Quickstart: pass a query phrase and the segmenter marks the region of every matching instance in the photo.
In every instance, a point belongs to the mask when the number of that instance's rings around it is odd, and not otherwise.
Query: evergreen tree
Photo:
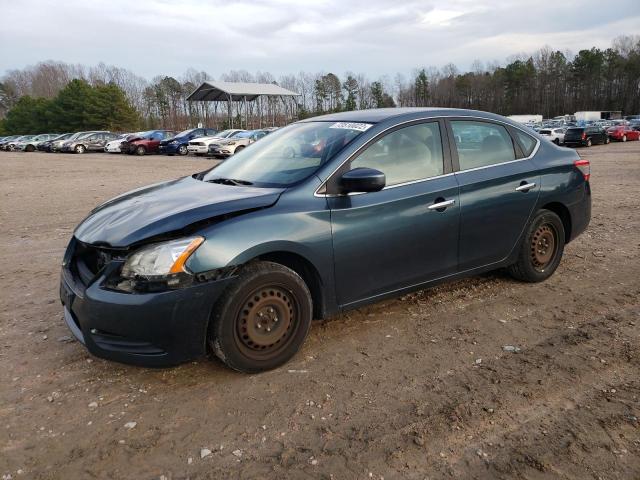
[[[72,132],[86,130],[92,128],[87,119],[87,106],[89,105],[92,95],[92,88],[85,80],[73,79],[66,87],[62,89],[54,99],[50,113],[52,123],[59,131]]]
[[[345,110],[350,111],[355,110],[357,106],[356,101],[356,95],[359,87],[356,79],[353,76],[349,75],[343,84],[344,89],[347,93],[347,97],[345,103]]]
[[[429,97],[429,86],[428,79],[426,73],[423,68],[418,74],[415,79],[415,105],[424,107],[428,105]]]
[[[14,134],[31,134],[46,133],[50,130],[47,116],[47,112],[51,105],[49,100],[42,98],[35,99],[29,96],[23,96],[17,102],[12,109],[8,112],[3,124],[3,128],[7,133]]]

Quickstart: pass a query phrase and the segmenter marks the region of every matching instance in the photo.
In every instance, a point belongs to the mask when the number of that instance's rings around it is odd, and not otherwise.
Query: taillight
[[[588,160],[580,159],[582,160],[578,160],[574,161],[574,166],[580,170],[584,177],[585,181],[588,181],[590,177],[590,161]]]
[[[584,140],[586,139],[586,133],[583,132],[581,137],[583,141]]]

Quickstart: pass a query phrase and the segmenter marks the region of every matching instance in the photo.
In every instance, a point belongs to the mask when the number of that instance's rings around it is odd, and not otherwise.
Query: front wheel
[[[560,144],[560,142],[558,138],[557,138],[552,141],[552,142],[557,145],[559,146]]]
[[[242,151],[245,147],[241,145],[239,146],[234,150],[234,154],[236,154]]]
[[[604,142],[605,144],[609,144],[610,143],[610,139],[609,136],[606,136]]]
[[[187,146],[183,145],[180,145],[177,150],[177,151],[179,155],[184,156],[188,154],[188,151]]]
[[[77,145],[74,150],[76,154],[81,154],[85,153],[86,149],[84,145]]]
[[[31,152],[35,151],[35,147],[32,145],[27,145],[25,149],[25,151],[30,152]]]
[[[247,373],[255,373],[272,369],[284,364],[294,356],[302,345],[310,327],[313,312],[310,292],[302,278],[294,271],[282,265],[270,262],[256,262],[247,265],[214,308],[208,335],[208,342],[216,356],[228,366],[236,370]]]
[[[592,141],[593,140],[589,139],[586,141],[586,145],[584,146],[588,147],[591,147],[592,145]]]
[[[143,146],[141,145],[137,147],[135,151],[136,155],[140,156],[144,156],[146,153],[146,148]]]
[[[627,140],[627,136],[625,135],[623,135],[622,140],[622,142],[626,142]]]
[[[565,233],[563,223],[556,213],[546,210],[540,210],[534,217],[528,228],[521,246],[517,262],[508,268],[510,274],[516,279],[527,282],[539,282],[547,279],[555,272],[562,258],[565,242]]]

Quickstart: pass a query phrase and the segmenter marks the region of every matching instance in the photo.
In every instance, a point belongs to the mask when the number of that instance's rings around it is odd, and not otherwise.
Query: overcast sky
[[[327,0],[314,2],[297,0],[208,1],[196,0],[0,0],[0,75],[10,69],[20,68],[48,59],[90,65],[102,62],[127,68],[149,79],[159,74],[181,76],[189,67],[206,71],[215,77],[228,70],[268,71],[277,76],[302,70],[364,73],[372,77],[399,72],[408,73],[418,66],[440,66],[451,62],[466,71],[476,58],[484,62],[504,62],[509,55],[532,52],[545,45],[575,52],[593,46],[606,48],[617,35],[640,34],[640,0],[562,0],[558,1],[506,0]]]

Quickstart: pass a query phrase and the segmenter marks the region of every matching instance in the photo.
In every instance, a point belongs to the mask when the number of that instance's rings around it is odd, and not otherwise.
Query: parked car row
[[[89,131],[72,133],[31,135],[0,137],[0,150],[15,151],[33,151],[74,153],[97,152],[134,154],[141,156],[154,153],[170,155],[185,155],[212,156],[225,159],[263,137],[276,128],[269,128],[254,130],[230,129],[219,131],[207,128],[194,128],[177,133],[171,130],[153,130],[131,133],[115,133],[107,131]]]
[[[624,142],[629,141],[640,140],[640,124],[636,128],[631,124],[618,124],[605,129],[598,125],[580,126],[574,126],[555,128],[543,128],[538,130],[539,134],[546,137],[551,141],[557,145],[574,146],[582,146],[589,147],[595,144],[607,144],[611,141],[619,141]]]

